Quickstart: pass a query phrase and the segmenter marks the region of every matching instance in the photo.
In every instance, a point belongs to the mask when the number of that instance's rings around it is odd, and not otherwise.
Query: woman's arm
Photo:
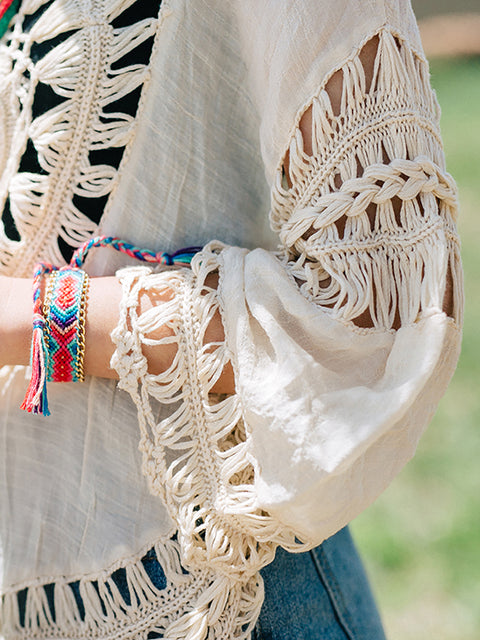
[[[115,349],[109,336],[118,323],[120,301],[122,294],[121,287],[116,277],[99,277],[90,279],[87,303],[84,370],[86,374],[106,378],[118,378],[116,371],[110,367],[110,359]],[[30,345],[32,333],[32,280],[7,277],[0,277],[0,297],[4,302],[0,316],[0,365],[28,365],[30,357]],[[148,361],[150,372],[156,374],[166,370],[175,356],[176,348],[175,344],[164,344],[155,347],[145,346],[144,351]],[[211,321],[206,337],[206,342],[218,342],[224,339],[223,327],[218,312]],[[228,366],[213,390],[218,393],[229,393],[234,391],[233,371]],[[155,298],[145,293],[140,300],[141,313],[165,301],[166,295],[158,294]],[[173,334],[166,325],[156,332],[154,337],[158,339]],[[214,278],[211,284],[217,284]]]
[[[117,372],[110,367],[110,360],[114,350],[110,335],[118,322],[118,311],[122,293],[120,284],[115,277],[101,277],[90,279],[86,321],[86,344],[84,368],[86,374],[107,378],[118,378]],[[9,364],[29,364],[32,327],[32,281],[27,279],[0,277],[0,294],[5,302],[0,319],[0,365]],[[173,360],[176,350],[175,344],[164,344],[154,347],[144,346],[144,352],[148,360],[150,372],[156,374],[165,371]],[[378,41],[376,36],[361,51],[360,58],[365,70],[367,85],[371,82]],[[339,113],[342,90],[342,76],[340,70],[331,77],[326,86],[335,113]],[[301,119],[300,126],[305,143],[304,150],[310,157],[312,153],[312,109],[308,109]],[[232,368],[228,365],[214,388],[215,393],[234,393],[234,378]],[[207,343],[224,341],[224,331],[220,316],[216,313],[209,326],[206,337]],[[165,297],[160,294],[154,299],[145,293],[140,302],[141,313],[163,302]],[[154,334],[156,339],[166,337],[173,333],[166,325]],[[288,155],[285,161],[285,172],[289,180],[289,160]],[[211,278],[210,284],[216,286],[216,280]]]

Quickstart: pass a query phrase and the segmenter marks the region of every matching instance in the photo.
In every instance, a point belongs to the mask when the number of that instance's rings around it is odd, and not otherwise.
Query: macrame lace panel
[[[4,274],[30,274],[32,264],[39,259],[61,264],[68,260],[74,249],[94,234],[108,198],[114,187],[118,168],[126,147],[133,136],[141,91],[148,77],[148,66],[154,38],[158,28],[160,1],[132,0],[69,2],[54,0],[25,0],[0,45],[0,81],[2,85],[0,107],[5,125],[0,134],[0,207],[4,229],[0,229],[0,262]]]
[[[430,305],[442,310],[445,280],[440,271],[443,257],[438,250],[446,241],[454,299],[452,316],[460,324],[463,310],[462,277],[456,228],[457,202],[456,186],[446,170],[438,123],[439,113],[435,97],[429,85],[428,67],[403,42],[385,30],[379,35],[379,45],[371,85],[367,88],[363,69],[357,57],[342,67],[343,87],[340,113],[335,115],[327,91],[321,91],[311,100],[313,154],[304,152],[304,140],[299,127],[292,137],[289,149],[289,169],[292,185],[289,189],[282,166],[277,171],[272,201],[271,222],[281,241],[279,255],[307,298],[341,321],[352,322],[367,311],[370,326],[379,329],[397,328],[413,322]]]
[[[244,632],[240,637],[237,627],[239,620],[244,631],[251,628],[258,611],[252,611],[252,596],[263,589],[261,580],[240,584],[232,590],[223,585],[226,596],[224,609],[211,607],[212,597],[221,586],[215,573],[207,571],[185,572],[180,562],[180,547],[175,539],[159,542],[139,559],[127,559],[99,574],[58,579],[48,584],[31,584],[22,589],[9,591],[2,595],[0,632],[5,639],[28,640],[36,638],[43,640],[47,637],[64,638],[101,638],[105,640],[149,640],[153,638],[181,639],[206,637],[195,623],[199,618],[205,628],[208,620],[218,638],[246,637]],[[198,635],[189,635],[190,627],[196,627]]]
[[[282,242],[277,256],[305,297],[356,332],[389,331],[415,322],[425,308],[442,310],[447,274],[436,249],[447,248],[453,288],[453,321],[461,322],[462,304],[461,270],[455,226],[456,188],[446,172],[438,129],[438,109],[428,81],[428,68],[399,37],[386,30],[380,32],[373,81],[368,89],[358,53],[342,65],[343,93],[340,114],[334,115],[324,83],[312,100],[313,120],[313,154],[304,154],[301,128],[294,130],[289,150],[291,188],[287,184],[282,162],[273,188],[271,221]],[[120,386],[130,393],[138,408],[144,471],[153,493],[162,497],[176,523],[184,564],[190,571],[209,567],[233,589],[248,580],[273,558],[277,544],[292,551],[311,546],[311,542],[302,543],[295,534],[259,507],[254,488],[255,466],[248,429],[242,419],[241,398],[236,394],[218,398],[210,393],[225,366],[235,360],[226,343],[208,343],[204,335],[214,313],[223,313],[216,290],[208,285],[210,275],[221,270],[223,244],[211,243],[192,261],[192,269],[155,273],[144,267],[125,270],[119,274],[124,290],[121,320],[113,336],[117,349],[112,362],[120,376]],[[160,375],[150,374],[142,345],[176,344],[176,355],[170,367]],[[168,301],[139,314],[139,297],[145,295],[163,295]],[[171,416],[159,422],[155,421],[155,403],[170,404]],[[358,327],[355,320],[368,310],[371,326]],[[156,338],[158,329],[167,326],[173,336]],[[224,606],[225,592],[217,591],[217,606]],[[257,591],[251,605],[258,610],[262,596]],[[299,112],[298,122],[308,105]]]

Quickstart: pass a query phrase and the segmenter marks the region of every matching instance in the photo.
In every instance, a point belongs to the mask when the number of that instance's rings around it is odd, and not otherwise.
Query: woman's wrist
[[[28,365],[30,357],[30,347],[32,331],[32,280],[28,279],[0,276],[0,298],[2,302],[0,310],[0,366],[9,365]]]
[[[114,378],[117,374],[108,366],[114,349],[110,334],[118,320],[118,312],[122,288],[115,277],[104,278],[91,278],[87,303],[87,313],[85,325],[85,340],[86,344],[84,365],[86,374]],[[0,276],[0,298],[3,303],[0,310],[0,365],[29,365],[32,333],[32,280],[12,277]]]
[[[120,282],[115,277],[91,278],[87,303],[84,370],[86,375],[92,375],[108,378],[118,378],[117,374],[110,366],[110,361],[115,348],[110,336],[118,321],[122,290]],[[157,346],[143,345],[144,354],[148,362],[148,368],[151,374],[159,374],[166,370],[172,363],[175,357],[177,345],[173,342]],[[220,315],[218,311],[213,317],[207,329],[205,339],[206,343],[222,342],[224,338],[224,330]],[[233,371],[229,363],[212,390],[218,393],[233,393],[235,388]],[[164,303],[171,297],[169,293],[151,295],[145,292],[139,299],[139,314],[146,312],[151,308]],[[164,325],[148,337],[156,340],[166,337],[173,336],[174,332],[168,325]],[[208,283],[211,287],[216,288],[218,279],[213,275]]]
[[[84,374],[108,378],[118,378],[116,372],[110,368],[110,360],[114,350],[114,346],[109,336],[118,323],[119,309],[122,293],[121,285],[115,277],[99,277],[90,279],[88,294],[86,302]]]
[[[86,304],[84,374],[107,378],[118,378],[117,373],[109,366],[115,347],[110,336],[118,322],[122,288],[116,277],[91,277]],[[29,365],[32,333],[32,280],[0,276],[0,298],[3,304],[0,309],[0,365]],[[160,373],[169,367],[175,357],[176,347],[174,343],[161,346],[144,347],[151,374]],[[207,330],[209,342],[221,342],[224,338],[223,325],[218,312],[213,318]],[[214,391],[228,393],[234,390],[233,373],[229,365],[215,386]],[[160,304],[164,301],[161,297],[152,298],[144,294],[140,299],[140,312],[146,311],[153,306]],[[164,337],[172,333],[169,327],[163,326],[156,337]],[[210,284],[216,287],[216,280]]]
[[[115,347],[109,336],[118,323],[119,309],[122,293],[121,285],[114,276],[91,278],[86,303],[84,374],[108,378],[116,378],[117,374],[109,365]],[[25,365],[29,364],[32,332],[32,280],[0,276],[0,298],[3,302],[0,312],[0,365]],[[157,373],[166,369],[175,357],[175,347],[168,345],[160,349],[156,347],[146,348],[146,356],[151,366],[152,373]],[[145,295],[141,297],[141,312],[145,311],[157,304],[161,304],[163,300],[158,297],[154,300]],[[163,327],[161,337],[169,333],[170,329]]]

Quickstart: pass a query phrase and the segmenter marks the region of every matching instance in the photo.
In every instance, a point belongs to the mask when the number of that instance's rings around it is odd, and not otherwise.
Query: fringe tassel
[[[47,351],[44,337],[45,321],[43,316],[34,313],[32,342],[31,347],[31,359],[30,357],[32,371],[30,381],[21,409],[31,413],[49,416],[50,412],[48,406],[46,378],[46,374],[48,363],[48,351]]]
[[[153,631],[170,640],[203,640],[207,638],[248,640],[259,614],[264,595],[263,582],[259,574],[233,584],[229,578],[208,570],[186,573],[180,563],[180,545],[175,539],[159,541],[153,546],[166,579],[166,587],[160,590],[153,584],[143,565],[141,557],[111,567],[109,572],[72,579],[62,578],[52,584],[33,584],[5,593],[0,602],[1,634],[13,640],[29,637],[70,638],[101,638],[105,640],[148,640]],[[128,591],[127,600],[120,592],[113,575],[123,569]],[[24,601],[23,613],[19,604]]]
[[[31,379],[23,402],[20,408],[30,413],[39,414],[46,416],[50,415],[47,396],[47,373],[49,356],[45,340],[45,319],[42,311],[41,284],[43,277],[57,268],[50,264],[36,264],[33,280],[33,329],[30,360],[31,370]]]

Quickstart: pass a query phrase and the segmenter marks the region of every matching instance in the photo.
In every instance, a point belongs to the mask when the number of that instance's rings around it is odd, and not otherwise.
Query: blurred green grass
[[[480,636],[480,405],[479,381],[480,359],[480,90],[480,57],[471,59],[435,61],[431,65],[432,82],[442,108],[442,129],[449,171],[456,179],[460,193],[460,228],[465,279],[466,304],[463,347],[458,369],[433,421],[423,438],[416,456],[378,501],[353,523],[352,528],[359,548],[365,560],[384,621],[388,640],[477,640]]]
[[[412,4],[417,18],[427,17],[433,15],[452,13],[471,12],[478,12],[478,0],[412,0]]]

